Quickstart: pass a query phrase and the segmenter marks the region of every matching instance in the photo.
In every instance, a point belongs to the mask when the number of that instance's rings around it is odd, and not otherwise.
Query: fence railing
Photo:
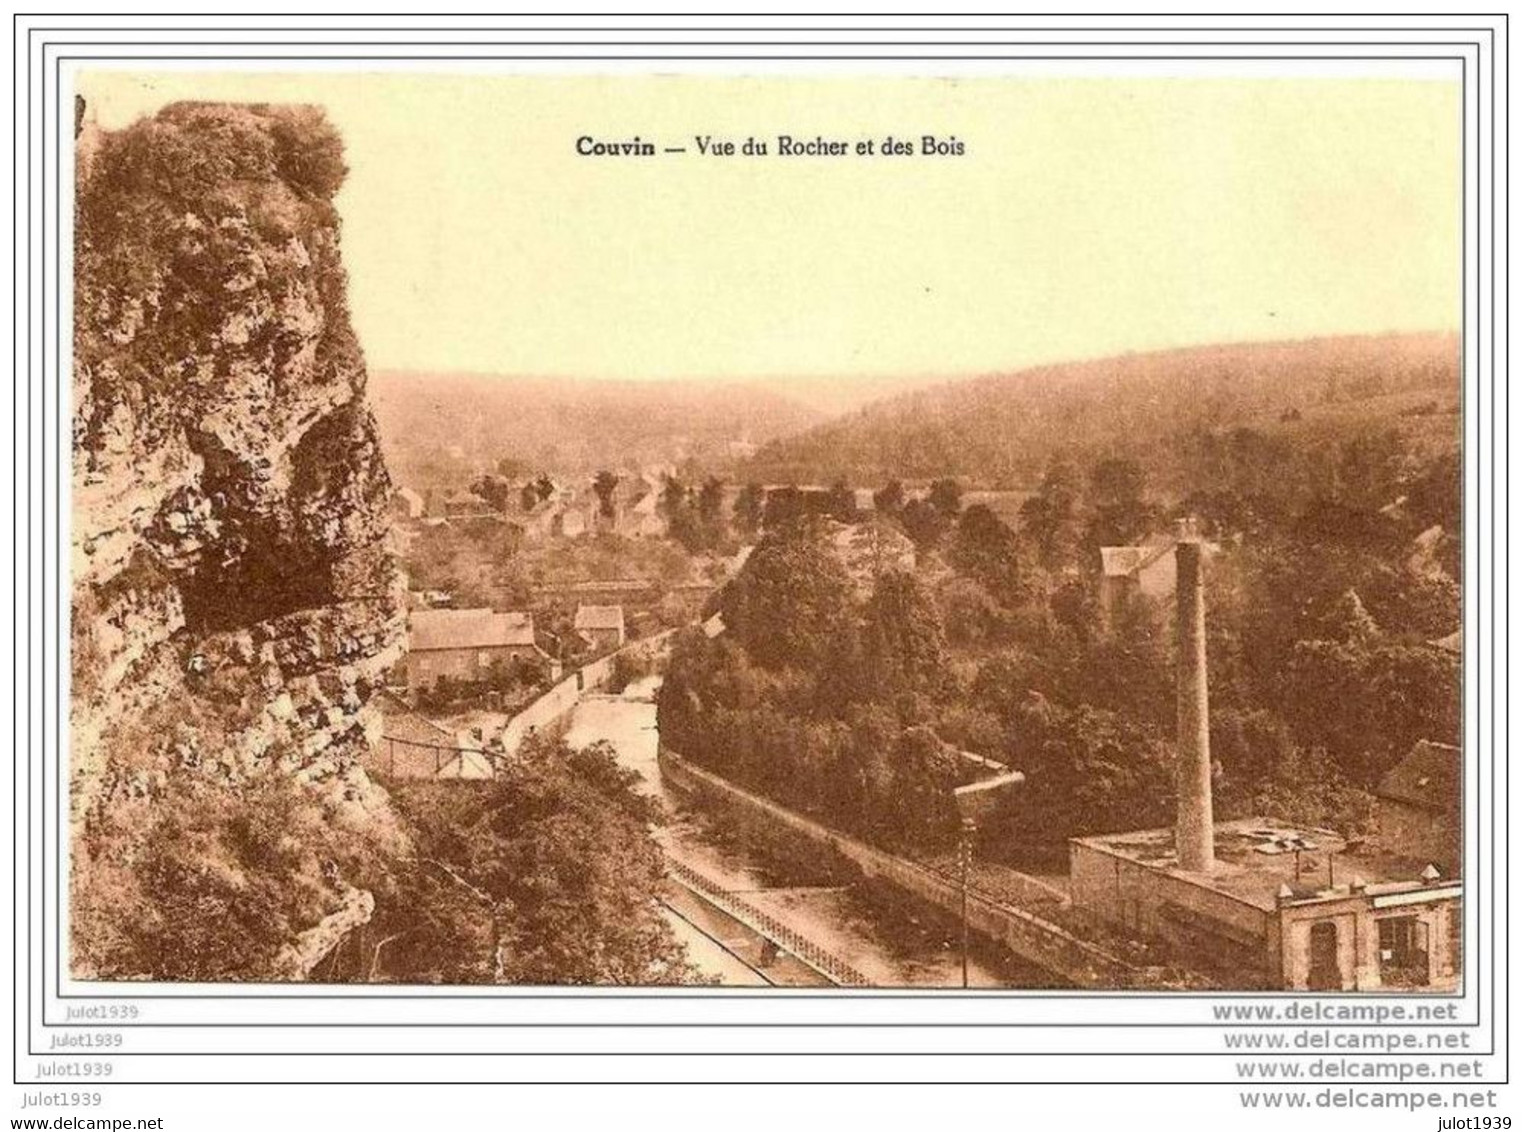
[[[666,862],[669,873],[687,887],[692,889],[727,913],[793,954],[837,985],[852,986],[872,986],[867,978],[847,963],[795,930],[724,888],[709,878],[678,861],[668,857]]]
[[[772,818],[780,825],[801,834],[815,844],[827,846],[868,873],[895,882],[898,886],[951,912],[960,904],[960,880],[921,863],[891,854],[821,824],[690,762],[663,745],[659,750],[662,773],[687,790],[697,786]],[[969,886],[968,905],[976,929],[981,918],[997,924],[996,939],[1019,939],[1019,946],[1012,948],[1028,960],[1065,976],[1078,985],[1124,984],[1136,970],[1123,959],[1048,920],[995,895]]]
[[[445,777],[447,770],[454,768],[457,773],[452,777],[472,777],[466,773],[466,756],[477,756],[487,773],[481,777],[493,777],[497,770],[499,756],[494,752],[482,749],[430,743],[383,735],[380,740],[384,745],[384,756],[372,763],[372,769],[397,777],[397,748],[427,753],[418,757],[431,761],[432,770],[426,773],[410,768],[402,772],[403,777]]]

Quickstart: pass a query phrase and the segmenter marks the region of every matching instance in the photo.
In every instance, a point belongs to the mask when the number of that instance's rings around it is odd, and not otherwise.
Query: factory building
[[[1187,962],[1266,989],[1313,991],[1457,989],[1461,967],[1462,885],[1451,857],[1440,863],[1431,859],[1432,838],[1374,837],[1355,843],[1330,830],[1301,828],[1266,816],[1216,823],[1211,793],[1208,674],[1205,640],[1205,580],[1198,536],[1185,526],[1176,547],[1177,719],[1177,814],[1174,828],[1079,837],[1070,841],[1070,885],[1075,908],[1130,935],[1162,941]],[[1432,820],[1456,841],[1460,820],[1457,790],[1442,792],[1448,811]]]

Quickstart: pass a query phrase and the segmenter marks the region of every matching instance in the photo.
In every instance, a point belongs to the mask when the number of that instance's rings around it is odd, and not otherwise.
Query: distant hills
[[[911,480],[956,474],[987,487],[1033,486],[1054,455],[1083,460],[1105,455],[1132,456],[1161,471],[1168,465],[1166,446],[1189,431],[1253,427],[1264,431],[1361,429],[1380,424],[1421,435],[1433,446],[1453,449],[1458,443],[1459,341],[1457,334],[1407,334],[1202,347],[1046,366],[949,382],[896,396],[763,446],[742,474],[759,481],[829,483],[841,477],[856,485],[873,485],[893,477]]]
[[[388,463],[397,481],[417,487],[457,487],[507,457],[529,471],[586,472],[689,464],[736,481],[877,484],[893,477],[911,481],[954,475],[983,488],[1030,489],[1056,455],[1082,461],[1119,454],[1142,460],[1159,488],[1168,488],[1171,446],[1189,432],[1252,428],[1271,433],[1336,434],[1390,426],[1435,448],[1454,450],[1458,443],[1459,338],[1451,333],[1349,337],[1202,347],[1051,365],[923,385],[830,417],[818,381],[758,378],[755,382],[611,381],[389,371],[372,372],[369,389]],[[838,383],[840,402],[901,386],[855,379]]]
[[[727,468],[766,441],[803,430],[823,420],[823,414],[774,391],[734,383],[599,381],[468,374],[440,374],[378,370],[371,374],[369,392],[387,461],[396,481],[418,487],[456,485],[507,457],[533,471],[586,472],[681,464],[690,458],[705,467]]]

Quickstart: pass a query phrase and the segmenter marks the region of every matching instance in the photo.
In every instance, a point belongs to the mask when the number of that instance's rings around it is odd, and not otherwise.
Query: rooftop
[[[1173,550],[1173,542],[1145,546],[1102,547],[1101,552],[1103,574],[1110,577],[1131,575],[1147,567]]]
[[[1376,790],[1378,796],[1438,813],[1458,813],[1461,807],[1460,790],[1462,760],[1459,748],[1446,744],[1423,740],[1416,743],[1410,752],[1381,779]]]
[[[621,630],[625,624],[622,605],[579,605],[575,615],[574,628],[578,630]]]
[[[1350,895],[1350,884],[1362,882],[1371,895],[1423,887],[1422,873],[1432,862],[1391,853],[1368,842],[1350,841],[1333,831],[1298,826],[1262,816],[1217,823],[1215,829],[1216,868],[1207,876],[1178,869],[1172,828],[1073,838],[1078,844],[1158,869],[1184,881],[1215,890],[1251,906],[1270,912],[1277,907],[1281,890],[1286,887],[1297,901]]]
[[[534,628],[531,614],[524,612],[496,612],[488,608],[467,609],[416,609],[409,616],[409,649],[413,651],[534,646]]]

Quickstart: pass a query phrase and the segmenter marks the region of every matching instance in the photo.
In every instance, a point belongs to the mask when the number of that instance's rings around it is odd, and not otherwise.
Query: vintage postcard
[[[77,981],[800,988],[1454,991],[1463,973],[1460,89],[1431,79],[701,76],[82,71],[74,100],[68,971]]]
[[[88,1130],[659,1126],[711,1116],[739,1128],[789,1126],[1131,1128],[1155,1111],[1178,1128],[1509,1130],[1507,460],[1507,16],[1353,15],[311,14],[18,15],[15,24],[14,459],[0,463],[14,499],[14,1127]]]

